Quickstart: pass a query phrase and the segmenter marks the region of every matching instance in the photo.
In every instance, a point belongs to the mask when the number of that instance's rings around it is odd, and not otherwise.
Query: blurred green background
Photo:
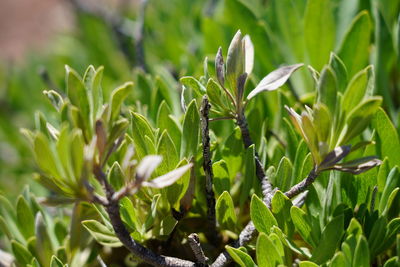
[[[302,62],[310,64],[319,72],[328,61],[331,50],[337,52],[348,67],[358,60],[360,65],[349,70],[349,78],[368,63],[373,64],[375,69],[377,94],[384,96],[384,106],[398,130],[400,98],[399,59],[399,19],[400,0],[333,0],[319,1],[320,5],[306,13],[307,0],[211,0],[85,1],[72,0],[54,1],[19,1],[5,0],[0,3],[0,129],[0,193],[12,198],[18,194],[27,182],[36,192],[42,190],[31,178],[35,168],[34,161],[26,141],[20,132],[20,128],[33,128],[37,110],[51,117],[52,107],[41,91],[48,89],[64,90],[64,65],[68,64],[82,74],[89,64],[105,67],[103,87],[107,90],[129,80],[135,81],[137,85],[131,99],[132,103],[148,103],[145,88],[152,90],[164,85],[174,88],[179,92],[179,78],[185,75],[200,76],[203,72],[203,62],[206,55],[212,68],[214,56],[219,46],[224,48],[224,55],[234,33],[239,29],[252,38],[255,48],[255,70],[252,78],[257,80],[280,65]],[[304,68],[292,78],[292,93],[307,103],[307,98],[313,90],[313,82],[308,69]],[[342,43],[357,14],[362,17],[357,33],[361,38],[361,42],[343,52]]]

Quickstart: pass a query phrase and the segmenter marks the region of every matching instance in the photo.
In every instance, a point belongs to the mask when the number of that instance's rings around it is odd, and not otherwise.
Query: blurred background
[[[222,46],[225,54],[232,36],[239,29],[252,38],[255,48],[255,68],[251,78],[256,81],[280,65],[302,62],[311,64],[317,72],[328,62],[330,51],[338,52],[352,22],[361,11],[368,12],[371,29],[365,34],[366,50],[359,53],[369,53],[369,58],[364,65],[373,64],[375,68],[376,93],[384,96],[384,106],[397,126],[399,121],[398,111],[400,103],[399,84],[399,18],[400,0],[327,0],[321,10],[328,16],[319,22],[327,27],[327,32],[334,33],[332,38],[324,39],[326,32],[304,34],[308,19],[305,10],[307,0],[147,0],[1,0],[0,5],[0,193],[12,198],[28,183],[36,191],[43,190],[31,179],[36,167],[27,143],[20,132],[20,128],[33,128],[35,123],[39,123],[41,114],[52,117],[52,107],[41,91],[47,89],[64,91],[64,65],[68,64],[82,74],[89,64],[105,67],[103,88],[106,93],[122,82],[133,80],[137,84],[131,100],[133,104],[145,106],[148,102],[145,88],[151,90],[165,86],[179,92],[179,77],[186,75],[202,76],[204,58],[208,56],[208,69],[213,74],[213,60],[218,47]],[[306,67],[291,78],[294,90],[290,92],[306,102],[314,90],[312,77]],[[310,38],[315,40],[318,51],[312,51],[320,56],[317,62],[312,58],[308,45]],[[348,58],[341,58],[347,63],[352,61],[352,55]]]

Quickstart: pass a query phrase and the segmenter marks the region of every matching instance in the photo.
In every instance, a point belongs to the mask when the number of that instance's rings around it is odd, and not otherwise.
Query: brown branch
[[[129,232],[126,228],[121,219],[119,207],[119,203],[114,201],[105,207],[116,235],[124,246],[133,254],[137,257],[145,262],[154,266],[181,267],[194,267],[197,265],[195,263],[190,261],[184,260],[177,258],[164,256],[156,254],[152,251],[146,248],[138,243],[131,237]]]
[[[197,234],[195,233],[193,233],[188,236],[188,242],[194,254],[199,266],[207,266],[206,262],[208,259],[205,255],[201,247],[199,238]]]
[[[318,177],[319,173],[315,170],[318,168],[313,168],[310,172],[307,177],[297,184],[291,187],[285,194],[288,198],[292,198],[305,191],[309,185],[311,185],[315,180]]]
[[[104,173],[98,165],[94,165],[93,173],[98,180],[102,183],[106,192],[108,203],[104,206],[109,217],[115,233],[118,238],[125,247],[133,254],[138,258],[149,264],[153,266],[180,267],[193,267],[197,266],[196,263],[189,261],[177,258],[160,255],[157,254],[143,246],[138,243],[131,237],[129,232],[122,221],[120,213],[119,200],[114,200],[114,190],[111,185],[107,182],[106,177]]]
[[[209,224],[209,227],[211,227],[211,235],[213,240],[216,241],[217,235],[216,226],[215,195],[213,189],[213,175],[214,177],[212,166],[210,146],[209,125],[209,111],[211,106],[206,95],[203,98],[200,111],[201,119],[201,130],[203,150],[203,168],[205,173],[206,179],[206,186],[207,212],[207,216]]]

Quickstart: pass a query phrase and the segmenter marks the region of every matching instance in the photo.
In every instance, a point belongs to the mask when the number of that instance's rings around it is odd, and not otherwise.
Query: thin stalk
[[[203,151],[203,168],[205,173],[206,179],[206,187],[207,211],[207,215],[209,226],[211,229],[211,236],[215,239],[217,238],[216,223],[216,217],[215,204],[216,204],[214,191],[213,190],[213,178],[214,176],[212,166],[210,146],[209,125],[209,111],[211,107],[208,100],[206,94],[203,98],[200,112],[201,118],[201,128]]]
[[[111,185],[107,182],[105,173],[98,167],[95,167],[93,172],[95,176],[103,185],[106,192],[106,196],[109,204],[104,205],[106,211],[109,217],[115,233],[118,238],[125,247],[133,254],[137,257],[145,262],[154,266],[177,267],[193,267],[197,266],[196,263],[189,261],[177,258],[160,255],[157,254],[143,246],[138,243],[131,237],[129,232],[122,221],[121,217],[119,204],[119,200],[113,199],[114,191]]]
[[[284,193],[288,198],[292,198],[305,191],[315,180],[319,174],[316,170],[316,167],[310,171],[307,177]],[[234,241],[233,247],[237,248],[244,245],[248,244],[251,240],[255,238],[257,234],[255,227],[251,220],[242,231],[239,236],[238,240]],[[211,267],[221,267],[225,266],[230,263],[232,259],[228,253],[224,250],[210,266]],[[270,203],[273,196],[273,194],[269,194],[264,197],[264,203]]]

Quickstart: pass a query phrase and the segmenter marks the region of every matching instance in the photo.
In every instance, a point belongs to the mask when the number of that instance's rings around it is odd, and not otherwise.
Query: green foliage
[[[398,74],[400,28],[399,19],[400,5],[395,1],[300,0],[244,1],[240,0],[208,1],[155,0],[148,3],[147,9],[126,8],[115,13],[121,19],[110,21],[98,14],[77,13],[77,34],[63,36],[51,49],[51,56],[35,55],[25,66],[17,65],[13,70],[5,65],[0,67],[0,98],[3,107],[0,115],[0,177],[0,249],[14,256],[10,266],[137,266],[139,261],[125,248],[126,244],[116,233],[115,219],[110,216],[111,205],[101,201],[115,199],[127,237],[157,253],[193,260],[187,241],[190,233],[197,232],[205,254],[212,263],[224,249],[239,266],[249,266],[398,266],[400,256],[400,193],[399,83]],[[211,106],[209,118],[210,156],[213,173],[212,188],[215,195],[215,226],[209,213],[213,208],[205,189],[203,112],[200,108],[203,96],[208,97]],[[250,220],[257,231],[253,242],[234,243]],[[311,173],[316,177],[299,196],[292,198],[290,190]],[[258,176],[260,165],[274,188],[267,196]],[[41,81],[37,76],[35,68],[40,64],[50,71]],[[143,33],[139,31],[141,16],[145,16]],[[29,184],[20,195],[15,194],[25,182]],[[253,141],[248,142],[244,128]],[[46,88],[42,95],[37,91]]]

